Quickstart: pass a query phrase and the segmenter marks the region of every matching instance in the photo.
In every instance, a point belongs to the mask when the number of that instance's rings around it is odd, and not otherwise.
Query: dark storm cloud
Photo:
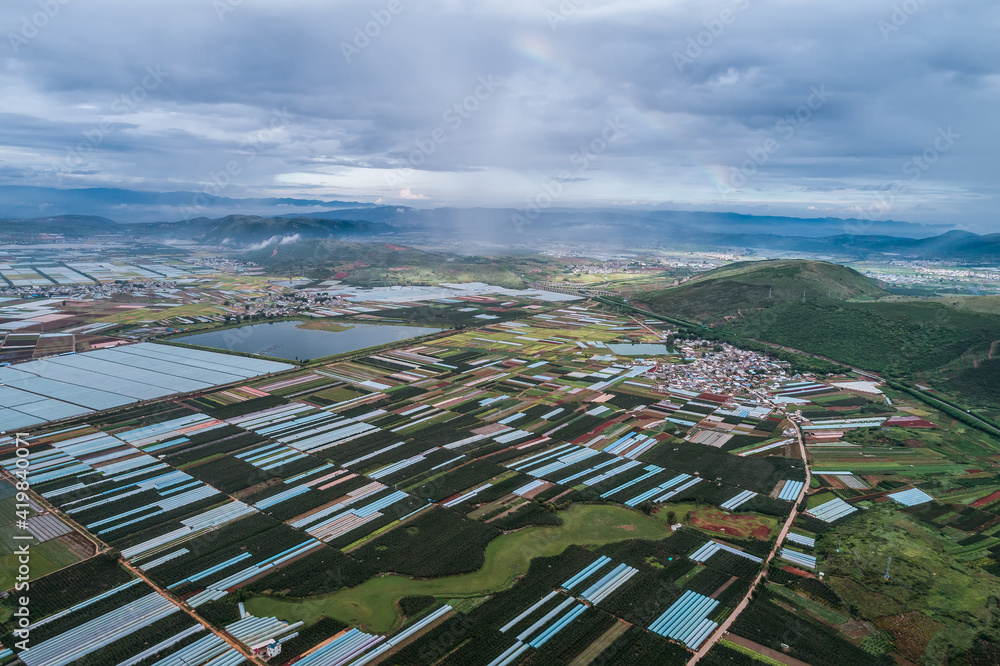
[[[986,227],[991,221],[999,141],[994,118],[999,95],[1000,48],[995,39],[1000,10],[987,0],[848,0],[832,3],[761,0],[668,1],[660,0],[473,0],[331,2],[316,0],[177,0],[141,4],[124,0],[9,0],[0,7],[0,90],[0,181],[62,186],[117,185],[151,189],[198,188],[235,161],[228,196],[273,194],[399,200],[426,195],[428,204],[519,204],[553,179],[565,184],[558,205],[636,201],[667,206],[794,214],[849,215],[870,208],[893,183],[905,183],[883,215]],[[609,121],[628,128],[612,145],[589,155]],[[943,151],[939,131],[955,137]],[[150,71],[162,73],[152,86]]]

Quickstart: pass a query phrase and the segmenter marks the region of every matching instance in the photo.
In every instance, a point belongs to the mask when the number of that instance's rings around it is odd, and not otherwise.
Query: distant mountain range
[[[236,213],[266,215],[293,215],[310,209],[325,210],[340,208],[366,208],[374,204],[290,198],[231,198],[187,191],[165,192],[151,192],[109,188],[63,189],[26,186],[0,186],[0,219],[26,219],[65,215],[79,215],[105,217],[123,223],[173,221],[196,217],[223,216]]]
[[[393,232],[394,228],[379,222],[374,222],[337,219],[317,219],[306,217],[266,217],[243,215],[232,215],[219,219],[199,218],[173,223],[129,225],[129,231],[135,233],[141,228],[143,233],[152,237],[183,238],[194,239],[205,245],[241,247],[286,244],[309,239],[345,239],[364,238]]]
[[[156,193],[111,189],[66,190],[0,186],[0,230],[16,233],[47,232],[80,236],[121,233],[152,240],[184,239],[215,246],[247,247],[315,239],[419,238],[422,245],[467,243],[472,247],[533,249],[547,243],[594,244],[605,251],[660,246],[689,250],[725,249],[791,256],[805,254],[835,259],[888,258],[940,259],[971,263],[1000,261],[1000,234],[981,235],[952,229],[950,225],[927,225],[889,220],[867,221],[853,219],[756,216],[723,212],[551,208],[530,216],[513,209],[481,208],[445,208],[425,209],[346,202],[297,199],[231,199],[184,192]]]

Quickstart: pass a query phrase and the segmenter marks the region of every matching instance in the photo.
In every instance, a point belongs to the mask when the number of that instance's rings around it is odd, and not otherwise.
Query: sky
[[[229,197],[283,196],[429,206],[621,206],[941,222],[976,231],[997,231],[996,199],[1000,169],[1000,40],[1000,6],[993,0],[544,0],[174,0],[5,0],[0,5],[0,185],[32,185],[63,188],[112,187],[157,191],[202,191]]]

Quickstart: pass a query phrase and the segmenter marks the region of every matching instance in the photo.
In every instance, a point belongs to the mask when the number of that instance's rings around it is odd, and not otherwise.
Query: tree
[[[672,510],[667,512],[667,522],[672,525],[676,523],[676,515],[675,511]]]

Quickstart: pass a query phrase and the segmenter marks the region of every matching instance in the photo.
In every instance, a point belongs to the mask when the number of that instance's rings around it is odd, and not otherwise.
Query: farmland
[[[498,537],[485,549],[485,562],[482,568],[467,574],[419,580],[398,576],[385,576],[372,579],[362,585],[327,597],[300,601],[260,598],[250,602],[250,608],[264,614],[273,614],[289,621],[305,620],[312,621],[324,615],[377,632],[391,631],[401,618],[397,603],[403,597],[427,595],[444,599],[483,596],[507,589],[516,578],[527,572],[529,563],[535,558],[557,555],[571,545],[600,545],[637,538],[657,540],[668,537],[670,533],[667,528],[644,516],[617,507],[578,505],[563,513],[564,526],[556,527],[533,527]]]
[[[992,582],[996,483],[988,434],[955,428],[945,416],[859,376],[805,376],[766,354],[703,340],[664,321],[619,315],[597,304],[470,289],[441,299],[439,289],[412,288],[405,303],[343,301],[323,306],[315,331],[360,321],[450,322],[458,328],[431,337],[293,365],[149,343],[127,345],[99,354],[172,354],[161,392],[139,401],[121,400],[28,428],[28,477],[40,515],[65,516],[81,526],[100,549],[38,563],[38,666],[60,650],[75,649],[86,663],[118,663],[148,650],[202,664],[219,657],[237,662],[254,641],[271,639],[298,653],[320,644],[317,660],[343,652],[375,659],[390,651],[400,663],[417,663],[432,651],[442,663],[554,663],[611,658],[641,663],[684,663],[728,619],[773,550],[767,606],[758,601],[730,630],[764,646],[774,641],[757,626],[789,613],[799,631],[817,630],[833,654],[853,655],[877,641],[841,628],[861,621],[903,632],[884,612],[847,599],[857,583],[836,544],[869,537],[868,519],[891,510],[904,517],[892,546],[903,550],[906,533],[945,529],[940,548],[961,553],[976,576]],[[134,614],[106,644],[72,645],[74,631],[100,633],[116,622],[118,606]],[[934,608],[927,619],[948,626],[982,596],[972,594]],[[773,542],[801,491],[809,498],[784,543]],[[88,583],[69,596],[62,592],[96,566],[109,584]],[[924,647],[942,654],[967,647],[976,636],[958,632],[950,644]],[[185,365],[203,364],[201,384],[173,382]],[[801,429],[815,484],[808,488],[797,441]],[[647,358],[615,353],[636,342],[658,353]],[[17,470],[10,438],[0,461],[8,476]],[[238,640],[234,646],[215,633],[221,628]],[[896,640],[911,654],[920,641]],[[976,615],[973,625],[986,628],[989,615]]]

